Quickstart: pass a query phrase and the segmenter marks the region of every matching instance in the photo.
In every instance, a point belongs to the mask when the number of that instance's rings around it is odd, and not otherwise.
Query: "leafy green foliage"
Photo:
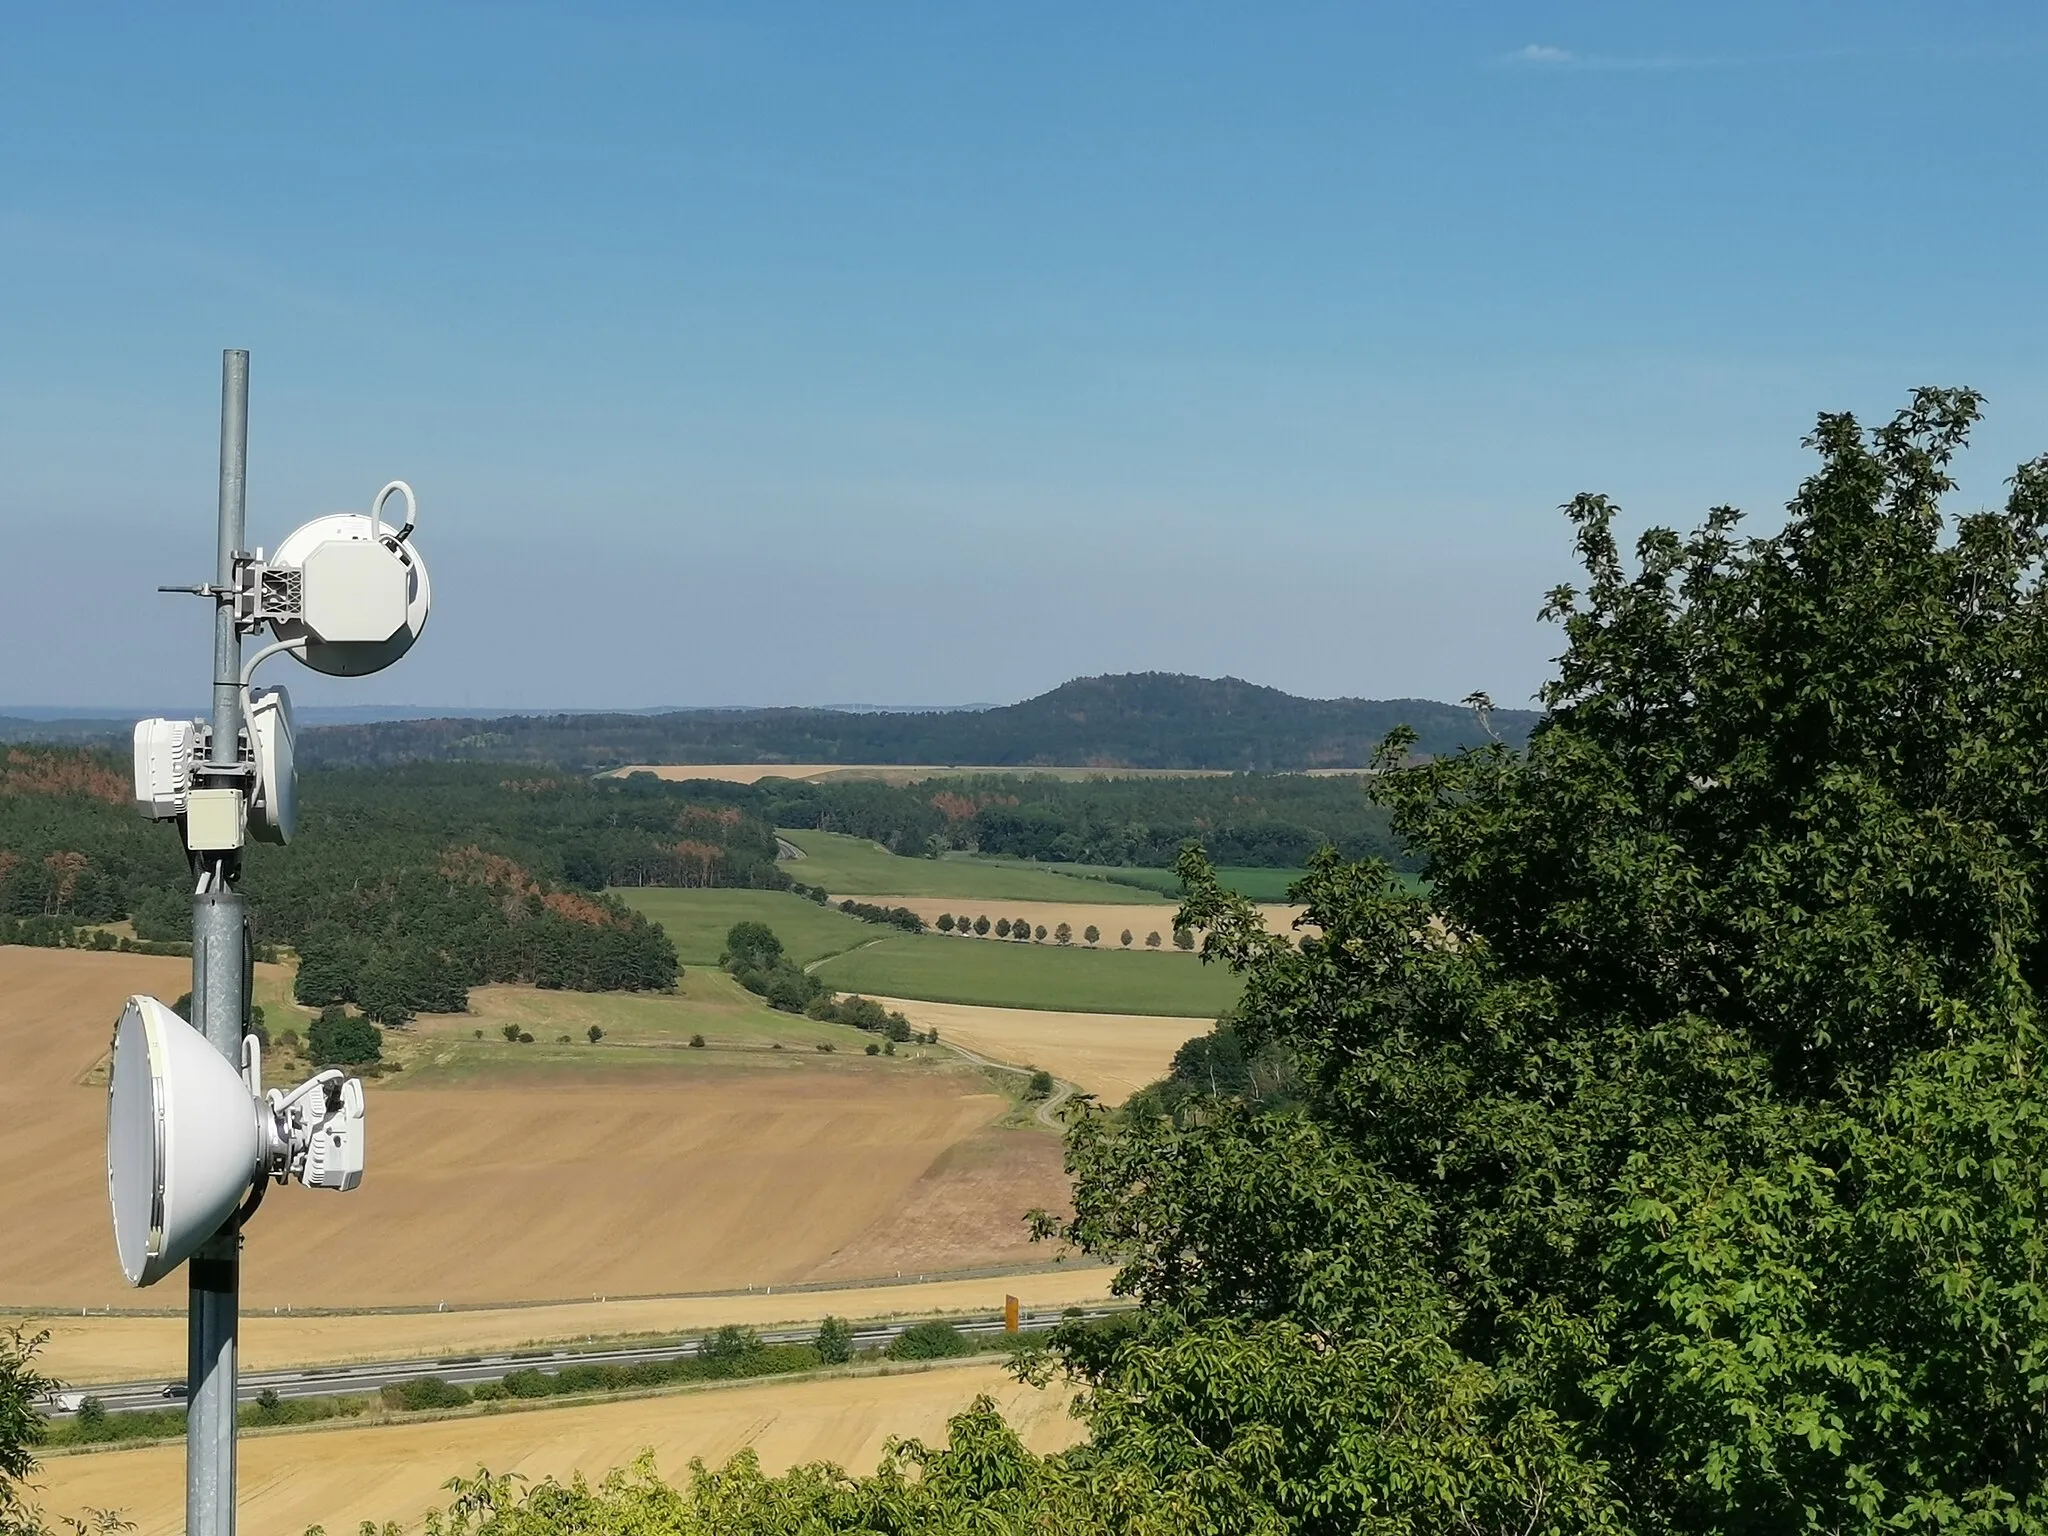
[[[913,1325],[896,1336],[889,1344],[885,1352],[889,1359],[910,1361],[952,1358],[973,1353],[976,1347],[952,1324],[941,1320],[931,1320]]]
[[[464,1406],[472,1401],[472,1394],[462,1386],[436,1377],[421,1377],[384,1386],[380,1393],[383,1402],[388,1408],[412,1412],[446,1409]]]
[[[828,1316],[822,1320],[814,1345],[820,1361],[826,1364],[843,1364],[851,1360],[853,1353],[853,1330],[845,1320],[834,1316]],[[871,1052],[877,1047],[869,1046]]]
[[[330,1006],[322,1011],[309,1026],[307,1032],[307,1048],[313,1063],[318,1066],[363,1064],[380,1060],[382,1051],[382,1033],[365,1019],[350,1016],[342,1008]]]
[[[1118,1284],[1148,1307],[1132,1335],[1069,1353],[1090,1380],[1094,1452],[1232,1480],[1230,1496],[1294,1529],[1449,1528],[1450,1510],[1481,1528],[1658,1532],[2048,1529],[2048,1326],[2040,1170],[2048,1165],[2037,992],[2048,970],[2040,742],[2048,733],[2048,460],[2021,467],[2005,509],[1945,522],[1937,507],[1978,402],[1970,394],[1927,391],[1879,430],[1824,416],[1811,441],[1822,459],[1776,536],[1738,539],[1736,513],[1720,509],[1690,538],[1652,529],[1626,569],[1602,498],[1572,503],[1587,586],[1551,594],[1568,646],[1525,754],[1495,746],[1415,765],[1397,733],[1373,791],[1426,864],[1427,899],[1383,868],[1318,855],[1302,888],[1310,931],[1296,948],[1186,856],[1183,925],[1209,928],[1205,953],[1246,973],[1237,1027],[1251,1053],[1279,1045],[1299,1067],[1304,1104],[1287,1113],[1224,1100],[1185,1120],[1091,1117],[1072,1132],[1076,1218],[1043,1226],[1126,1263]]]

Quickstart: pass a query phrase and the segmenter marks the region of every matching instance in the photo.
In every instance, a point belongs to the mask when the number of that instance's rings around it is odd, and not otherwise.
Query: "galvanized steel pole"
[[[190,1284],[186,1536],[234,1536],[236,1520],[236,1361],[240,1244],[239,1217],[233,1216],[189,1261]],[[231,349],[223,355],[211,748],[197,775],[208,788],[234,788],[246,796],[251,785],[239,759],[242,723],[241,640],[233,588],[244,539],[249,353]],[[239,849],[195,852],[193,1025],[240,1070],[247,1003],[247,937],[242,899],[234,888],[240,873]]]

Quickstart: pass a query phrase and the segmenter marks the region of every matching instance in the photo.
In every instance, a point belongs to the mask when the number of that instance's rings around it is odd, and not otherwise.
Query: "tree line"
[[[1489,739],[1488,730],[1464,707],[1425,700],[1305,699],[1239,680],[1146,673],[1080,678],[1018,704],[989,709],[862,712],[818,709],[698,710],[642,714],[580,714],[398,721],[305,730],[299,747],[306,762],[325,766],[390,767],[417,761],[481,760],[556,764],[587,773],[633,763],[735,763],[957,764],[1008,766],[1099,764],[1152,769],[1269,772],[1364,765],[1381,737],[1398,725],[1412,729],[1418,751],[1450,753]],[[1500,710],[1490,728],[1518,744],[1537,717],[1528,710]]]
[[[1244,774],[1071,780],[1029,775],[957,776],[900,786],[874,781],[765,781],[752,785],[691,781],[688,792],[706,801],[735,806],[773,826],[843,833],[874,841],[903,856],[931,856],[958,849],[1056,863],[1168,868],[1188,842],[1199,842],[1219,864],[1298,869],[1316,849],[1328,845],[1351,858],[1380,857],[1405,870],[1413,865],[1382,807],[1373,804],[1359,775]],[[630,782],[655,783],[653,775],[635,775]]]

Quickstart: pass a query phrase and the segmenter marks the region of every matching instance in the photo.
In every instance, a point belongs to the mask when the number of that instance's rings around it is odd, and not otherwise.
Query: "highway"
[[[282,1399],[375,1394],[384,1386],[428,1376],[464,1386],[499,1380],[511,1371],[528,1368],[551,1370],[567,1365],[647,1363],[698,1356],[708,1335],[660,1344],[612,1348],[530,1350],[475,1356],[412,1359],[245,1373],[238,1380],[238,1401],[251,1403],[268,1390]],[[84,1397],[96,1398],[109,1413],[183,1406],[183,1384],[156,1379],[66,1390],[52,1407],[54,1417],[68,1417]],[[852,1336],[855,1350],[881,1349],[922,1319],[857,1328]],[[969,1336],[1002,1333],[1005,1321],[1001,1313],[944,1319]],[[765,1331],[758,1336],[766,1344],[808,1343],[817,1338],[816,1326]],[[1019,1320],[1023,1329],[1046,1329],[1066,1320],[1060,1311],[1024,1313]],[[1084,1311],[1088,1319],[1108,1315],[1103,1308]]]

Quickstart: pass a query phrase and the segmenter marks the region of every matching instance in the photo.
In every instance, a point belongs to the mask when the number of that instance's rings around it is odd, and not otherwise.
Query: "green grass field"
[[[1144,904],[1155,904],[1163,900],[1158,894],[1133,887],[1079,879],[1024,862],[958,857],[930,859],[900,857],[865,839],[830,833],[784,830],[779,835],[804,851],[806,858],[783,865],[792,878],[811,885],[822,885],[836,895],[894,895],[989,901],[1016,900]]]
[[[819,964],[814,974],[840,991],[1006,1007],[1070,1011],[1212,1017],[1235,1002],[1241,988],[1238,978],[1219,966],[1204,965],[1190,955],[1178,953],[1104,951],[1039,944],[954,939],[930,935],[898,935]]]
[[[733,924],[748,920],[766,923],[781,939],[790,958],[801,964],[842,952],[887,931],[785,891],[643,888],[620,888],[613,892],[666,929],[684,966],[715,966],[723,952],[725,935]]]
[[[413,1029],[386,1039],[408,1058],[407,1070],[389,1086],[435,1086],[552,1074],[636,1074],[674,1070],[820,1065],[818,1045],[831,1044],[835,1068],[925,1063],[948,1065],[951,1059],[934,1049],[899,1044],[897,1057],[871,1062],[863,1053],[872,1037],[850,1027],[775,1011],[722,972],[704,967],[687,970],[675,993],[586,993],[499,986],[475,989],[466,1015],[422,1015]],[[509,1023],[536,1037],[530,1045],[505,1041],[501,1031]],[[584,1033],[594,1023],[604,1036],[593,1045]],[[693,1034],[705,1037],[702,1050],[687,1046]]]

